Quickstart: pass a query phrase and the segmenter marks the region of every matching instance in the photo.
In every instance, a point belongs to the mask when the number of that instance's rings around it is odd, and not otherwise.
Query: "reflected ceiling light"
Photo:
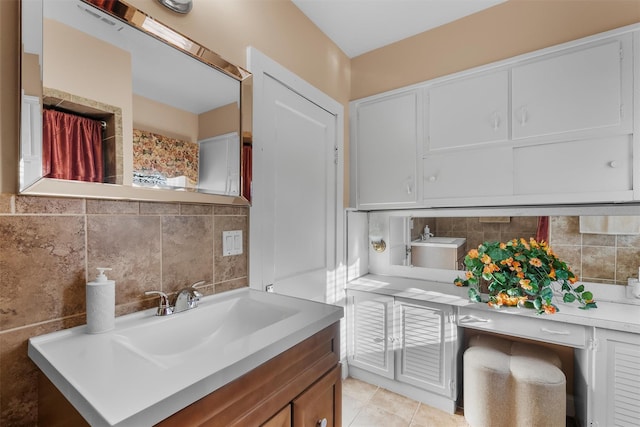
[[[187,38],[158,22],[147,16],[142,24],[142,28],[148,31],[166,41],[185,50],[190,51],[193,46],[193,42]]]
[[[185,14],[189,12],[192,8],[192,0],[158,0],[159,3],[173,11],[178,13]]]

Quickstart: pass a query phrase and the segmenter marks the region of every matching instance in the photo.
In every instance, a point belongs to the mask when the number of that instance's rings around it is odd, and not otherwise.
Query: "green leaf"
[[[560,280],[565,280],[569,278],[568,272],[565,270],[556,270],[556,278]]]
[[[539,310],[542,306],[542,299],[539,297],[537,297],[533,302],[534,309],[535,308]]]
[[[576,299],[576,298],[573,294],[569,293],[565,293],[563,297],[563,301],[566,303],[571,303],[575,301]]]
[[[593,298],[593,294],[589,291],[584,291],[581,296],[583,300],[588,301],[592,300]]]
[[[582,293],[583,292],[585,288],[584,289],[584,285],[580,285],[574,290],[578,293]]]
[[[478,292],[475,288],[470,288],[468,291],[468,296],[470,301],[477,302],[481,302],[481,300],[480,296]]]

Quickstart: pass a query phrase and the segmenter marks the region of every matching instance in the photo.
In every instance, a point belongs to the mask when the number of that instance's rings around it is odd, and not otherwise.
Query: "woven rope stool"
[[[566,423],[566,378],[560,368],[561,364],[559,357],[552,351],[544,347],[532,344],[515,342],[489,335],[477,335],[470,339],[469,346],[463,355],[464,383],[463,395],[464,401],[464,416],[471,427],[564,427]]]

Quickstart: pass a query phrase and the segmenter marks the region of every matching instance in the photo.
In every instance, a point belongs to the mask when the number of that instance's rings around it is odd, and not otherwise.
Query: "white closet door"
[[[324,301],[327,296],[327,290],[333,286],[333,275],[335,271],[336,185],[335,149],[336,145],[336,117],[269,76],[264,77],[264,96],[268,103],[267,116],[269,145],[264,148],[264,159],[269,168],[265,184],[272,196],[265,202],[266,210],[263,225],[263,278],[274,285],[274,292]]]

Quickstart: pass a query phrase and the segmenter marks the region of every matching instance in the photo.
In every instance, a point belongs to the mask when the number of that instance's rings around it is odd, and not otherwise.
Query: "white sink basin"
[[[294,308],[259,301],[248,297],[222,300],[215,304],[203,305],[191,310],[160,318],[156,318],[154,322],[147,322],[115,333],[113,337],[115,341],[147,358],[155,359],[159,362],[167,362],[166,356],[173,356],[198,350],[213,343],[218,349],[260,330],[299,312]]]
[[[31,338],[28,349],[30,357],[44,373],[92,426],[130,426],[153,425],[237,378],[339,320],[344,315],[342,307],[244,288],[202,298],[197,308],[163,317],[155,315],[156,308],[116,318],[115,330],[101,334],[87,334],[85,325]]]
[[[466,242],[466,238],[446,237],[431,237],[425,240],[419,239],[412,241],[411,245],[418,246],[435,246],[440,245],[450,247],[459,247]]]

